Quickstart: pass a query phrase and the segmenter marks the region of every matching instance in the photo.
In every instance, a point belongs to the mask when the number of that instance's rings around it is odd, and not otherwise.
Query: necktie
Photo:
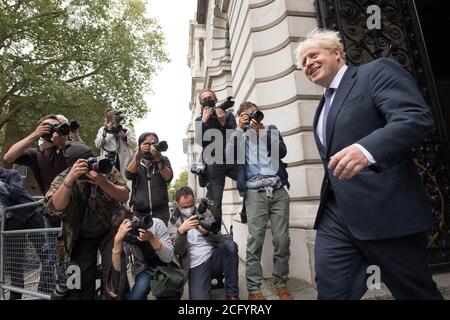
[[[325,100],[323,108],[322,130],[322,135],[323,145],[326,146],[326,132],[327,120],[331,105],[331,98],[333,94],[335,89],[333,88],[328,88],[325,92],[324,97],[325,95]]]

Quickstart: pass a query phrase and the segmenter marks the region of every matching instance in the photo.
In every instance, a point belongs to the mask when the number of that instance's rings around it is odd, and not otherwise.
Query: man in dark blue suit
[[[317,231],[315,247],[316,280],[319,299],[360,299],[368,289],[368,267],[372,265],[379,267],[382,279],[396,299],[442,299],[428,267],[426,244],[427,238],[426,232],[432,227],[431,204],[410,153],[410,149],[422,141],[433,129],[432,114],[420,93],[413,78],[396,61],[389,59],[379,59],[359,67],[349,67],[345,65],[344,49],[339,34],[328,30],[314,30],[298,47],[299,66],[310,81],[327,89],[319,105],[313,123],[316,143],[324,165],[325,173],[321,191],[321,199],[315,224]]]

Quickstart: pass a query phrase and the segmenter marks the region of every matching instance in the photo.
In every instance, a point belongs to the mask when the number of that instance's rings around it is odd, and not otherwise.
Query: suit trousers
[[[339,208],[334,193],[330,192],[317,232],[315,246],[315,257],[316,281],[318,292],[318,299],[360,299],[368,289],[369,276],[373,275],[372,268],[368,269],[369,265],[379,267],[381,280],[386,284],[393,296],[397,299],[419,299],[424,300],[443,299],[432,278],[432,273],[428,266],[428,253],[426,247],[427,233],[419,233],[395,238],[376,240],[359,240],[352,235]]]

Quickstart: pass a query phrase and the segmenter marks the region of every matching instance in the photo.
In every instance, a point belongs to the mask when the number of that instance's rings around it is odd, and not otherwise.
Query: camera
[[[167,151],[168,147],[168,145],[166,141],[157,142],[153,142],[145,141],[141,144],[153,145],[159,152],[163,152]],[[150,152],[146,152],[141,156],[145,159],[149,161],[153,161],[153,157],[151,153]]]
[[[70,132],[70,127],[67,123],[57,124],[56,123],[50,126],[50,133],[42,135],[42,138],[50,142],[52,142],[51,138],[55,132],[59,135],[61,136],[65,136],[69,134]]]
[[[254,120],[259,123],[264,119],[264,114],[260,111],[255,111],[257,112],[253,112],[249,114],[249,121],[250,121]]]
[[[132,226],[131,230],[127,233],[124,239],[125,242],[132,243],[138,243],[139,229],[148,229],[152,227],[153,225],[153,221],[152,216],[148,215],[145,215],[141,217],[134,215],[132,219],[131,220]]]
[[[88,167],[91,172],[91,170],[93,171],[104,174],[109,174],[112,170],[112,165],[109,160],[110,159],[103,159],[98,161],[97,158],[93,157],[87,159],[88,163]]]
[[[216,234],[220,231],[221,227],[220,222],[216,221],[216,220],[213,216],[212,219],[206,219],[204,215],[207,209],[208,205],[212,205],[215,203],[207,198],[201,198],[198,205],[196,212],[193,213],[197,216],[198,220],[201,227],[206,230],[210,232],[212,232]]]
[[[207,183],[207,176],[206,165],[203,163],[194,163],[191,167],[191,173],[198,175],[199,179],[199,183],[200,187],[205,187]]]
[[[223,103],[217,106],[213,107],[212,106],[213,111],[213,115],[216,115],[216,109],[218,108],[223,110],[224,111],[225,111],[230,108],[234,106],[235,102],[235,101],[231,100],[234,98],[231,96],[229,96]]]
[[[260,111],[255,111],[257,112],[253,112],[248,115],[249,120],[247,124],[245,126],[244,130],[247,130],[251,128],[250,123],[253,119],[254,120],[259,123],[264,119],[264,114]]]
[[[93,171],[104,174],[108,174],[112,171],[113,167],[113,165],[110,160],[106,158],[98,161],[96,157],[92,157],[87,159],[88,169],[89,171]],[[83,175],[78,179],[83,180],[87,180],[88,178],[84,175]]]
[[[191,167],[191,173],[199,175],[204,174],[206,171],[206,165],[202,163],[194,163]]]
[[[71,133],[72,132],[74,132],[80,128],[80,126],[77,121],[71,121],[69,125]]]
[[[122,111],[116,111],[112,120],[112,125],[110,130],[106,129],[106,132],[111,133],[115,135],[121,132],[122,131],[126,132],[127,130],[123,128],[122,124],[120,123],[124,120],[123,113]]]
[[[116,151],[111,151],[104,149],[106,151],[105,158],[106,159],[107,159],[111,162],[112,166],[114,166],[116,161],[117,153]]]

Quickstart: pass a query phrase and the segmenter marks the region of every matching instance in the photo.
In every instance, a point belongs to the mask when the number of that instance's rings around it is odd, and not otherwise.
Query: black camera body
[[[117,156],[117,152],[115,151],[111,151],[104,149],[106,151],[105,158],[106,159],[108,159],[111,163],[114,166]]]
[[[225,113],[226,111],[226,110],[234,106],[235,102],[234,100],[233,102],[233,97],[231,96],[229,96],[222,104],[212,107],[213,113],[213,115],[217,116],[216,115],[216,109],[222,109]]]
[[[199,183],[200,187],[206,187],[207,183],[207,176],[206,165],[203,163],[194,163],[191,167],[191,173],[192,173],[197,175],[199,179]]]
[[[52,142],[51,138],[55,132],[59,135],[61,136],[65,136],[69,134],[70,132],[70,128],[69,124],[65,123],[59,124],[54,123],[56,124],[51,125],[50,128],[50,133],[42,135],[41,137],[45,140],[49,142]]]
[[[253,112],[249,114],[249,121],[255,120],[255,121],[259,123],[264,119],[264,115],[263,112],[259,111],[255,111],[257,112]]]
[[[219,232],[221,228],[221,224],[213,217],[212,219],[206,219],[205,215],[208,205],[212,205],[215,203],[207,198],[201,198],[198,205],[197,210],[193,214],[197,216],[200,226],[204,229],[215,234]]]
[[[153,225],[153,220],[151,215],[145,215],[141,217],[134,215],[131,221],[132,225],[132,226],[131,230],[127,233],[124,239],[125,242],[132,243],[139,243],[138,237],[139,235],[139,229],[148,229],[152,227]]]
[[[106,158],[98,161],[96,157],[91,157],[87,159],[88,169],[89,171],[93,171],[104,174],[108,174],[112,171],[113,167],[113,165],[110,160]],[[88,178],[84,175],[83,175],[78,179],[83,180],[88,180]]]
[[[88,163],[88,168],[93,171],[104,174],[109,174],[112,170],[112,165],[109,160],[110,159],[103,159],[98,161],[97,158],[93,157],[87,159]]]
[[[69,125],[71,133],[72,132],[73,132],[77,131],[80,127],[80,126],[77,121],[71,121]]]
[[[115,134],[115,135],[120,133],[123,129],[123,128],[122,124],[118,123],[113,123],[111,127],[110,133]]]
[[[118,111],[114,113],[114,116],[112,121],[112,125],[110,130],[106,130],[106,132],[116,135],[120,133],[122,131],[126,132],[127,130],[122,127],[124,126],[120,123],[124,120],[123,113],[122,111]]]
[[[203,163],[193,163],[191,167],[191,173],[199,175],[204,174],[206,171],[206,165]]]
[[[254,120],[259,123],[264,119],[264,114],[260,111],[255,111],[257,112],[253,112],[248,115],[249,120],[247,124],[245,126],[244,130],[247,130],[251,128],[250,123],[253,119]]]
[[[166,141],[157,142],[153,142],[145,141],[141,144],[153,145],[159,152],[164,152],[168,150],[168,145]],[[150,152],[146,152],[141,156],[145,159],[149,161],[153,161],[153,157],[151,153]]]

